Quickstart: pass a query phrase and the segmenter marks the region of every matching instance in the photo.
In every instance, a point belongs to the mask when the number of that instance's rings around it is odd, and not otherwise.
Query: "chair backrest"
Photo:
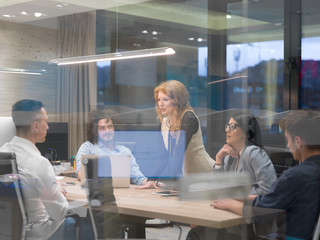
[[[7,142],[10,142],[15,134],[15,126],[11,117],[0,117],[0,137],[1,135],[0,142],[0,147]]]
[[[22,191],[20,184],[19,177],[17,169],[16,157],[14,153],[8,152],[0,152],[0,218],[0,239],[25,239],[27,222],[27,217],[23,200]]]
[[[98,164],[97,159],[93,158],[83,158],[82,163],[85,168],[85,186],[87,190],[88,205],[95,236],[96,239],[116,238],[120,238],[121,234],[121,222],[114,196],[112,182],[112,177],[98,177]]]
[[[299,162],[295,160],[294,161],[293,155],[289,152],[274,152],[270,154],[270,158],[273,164],[278,177],[281,175],[284,170],[286,170],[291,167],[299,164]]]

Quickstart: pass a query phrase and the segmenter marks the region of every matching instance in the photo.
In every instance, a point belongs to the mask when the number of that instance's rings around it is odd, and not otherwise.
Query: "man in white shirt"
[[[14,152],[16,155],[19,175],[20,175],[29,223],[33,226],[27,233],[27,239],[73,239],[75,235],[74,222],[71,218],[65,218],[69,209],[69,205],[65,197],[66,192],[63,186],[57,184],[53,168],[48,159],[42,156],[40,152],[34,144],[41,143],[45,141],[47,131],[49,127],[47,123],[48,117],[42,103],[38,101],[28,99],[24,99],[15,103],[12,107],[12,116],[16,129],[16,135],[9,144],[8,142],[0,148],[1,152]]]

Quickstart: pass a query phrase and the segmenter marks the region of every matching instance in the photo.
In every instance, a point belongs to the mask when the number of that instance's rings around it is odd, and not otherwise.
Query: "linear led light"
[[[148,49],[129,51],[119,52],[103,54],[84,56],[79,57],[63,58],[50,60],[49,63],[60,65],[78,64],[85,63],[104,61],[122,60],[127,59],[140,58],[158,56],[175,54],[175,51],[171,48],[165,47],[160,48]]]
[[[48,72],[45,71],[47,70],[36,71],[24,69],[12,68],[0,68],[0,73],[6,73],[15,74],[19,74],[36,75],[41,75]]]

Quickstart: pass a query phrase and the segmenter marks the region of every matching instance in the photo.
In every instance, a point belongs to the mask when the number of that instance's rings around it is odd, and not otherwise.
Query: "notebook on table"
[[[88,177],[88,179],[107,178],[112,177],[112,184],[114,188],[125,187],[130,187],[130,162],[131,156],[129,155],[83,155],[81,159],[81,178],[80,180],[82,185],[84,185],[85,179]],[[87,162],[88,175],[87,177],[85,170],[84,161]]]

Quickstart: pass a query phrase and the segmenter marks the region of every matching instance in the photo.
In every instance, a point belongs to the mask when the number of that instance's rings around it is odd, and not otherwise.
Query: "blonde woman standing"
[[[190,106],[188,101],[189,95],[187,89],[181,82],[175,80],[171,80],[158,85],[154,90],[154,96],[156,103],[157,116],[161,123],[161,131],[165,146],[169,154],[169,165],[170,171],[180,175],[185,174],[204,172],[211,172],[214,161],[206,151],[203,144],[202,135],[199,119],[198,118]]]

